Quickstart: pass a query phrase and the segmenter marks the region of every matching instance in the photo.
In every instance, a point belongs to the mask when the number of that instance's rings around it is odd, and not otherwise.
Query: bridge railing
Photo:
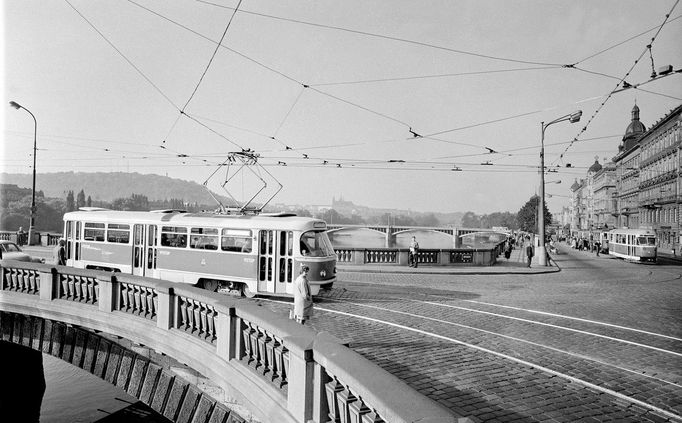
[[[315,333],[287,318],[260,307],[249,300],[229,297],[180,284],[129,275],[106,273],[60,266],[0,260],[0,310],[38,316],[121,336],[164,353],[193,368],[232,394],[264,421],[305,422],[410,422],[415,421],[448,422],[463,421],[442,406],[423,396],[395,377],[346,347],[328,333]]]
[[[435,266],[454,266],[463,265],[490,266],[495,264],[498,256],[503,252],[504,242],[493,245],[489,248],[474,249],[470,248],[450,249],[420,249],[417,254],[417,263]],[[408,265],[409,249],[383,248],[336,248],[337,262],[341,264],[360,265]]]

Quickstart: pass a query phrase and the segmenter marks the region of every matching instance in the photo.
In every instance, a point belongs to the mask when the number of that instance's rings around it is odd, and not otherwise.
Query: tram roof
[[[616,228],[618,229],[613,229],[609,231],[609,233],[631,235],[640,235],[655,236],[655,232],[651,229],[642,229],[620,228]]]
[[[118,211],[105,209],[89,208],[64,214],[64,220],[75,220],[105,222],[148,223],[190,225],[215,225],[220,226],[239,222],[240,226],[269,227],[274,223],[278,228],[287,229],[294,229],[320,222],[325,223],[321,219],[299,216],[289,213],[267,213],[255,215],[251,214],[188,213],[176,210],[144,211]],[[316,224],[316,228],[323,229]]]

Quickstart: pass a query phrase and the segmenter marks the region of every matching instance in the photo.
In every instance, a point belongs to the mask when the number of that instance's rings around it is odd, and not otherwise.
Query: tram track
[[[549,343],[514,335],[498,330],[452,321],[461,317],[451,313],[449,308],[440,303],[387,296],[348,299],[338,298],[325,298],[314,306],[319,316],[332,315],[369,323],[377,333],[382,332],[381,327],[410,333],[414,336],[430,338],[436,341],[463,347],[465,351],[475,351],[491,360],[501,359],[525,370],[536,369],[549,378],[537,383],[541,385],[556,377],[563,379],[566,383],[579,385],[591,391],[608,396],[620,404],[625,403],[637,406],[670,420],[682,421],[682,416],[678,410],[669,405],[666,399],[678,397],[682,394],[682,386],[678,377],[671,378],[654,372],[612,361],[608,358],[596,357],[589,351],[585,353],[574,351]],[[499,309],[528,313],[542,318],[565,319],[583,324],[592,324],[622,331],[632,331],[638,334],[675,343],[680,342],[679,338],[576,318],[514,307],[503,307]],[[624,342],[628,348],[642,349],[653,354],[672,357],[676,360],[681,352],[634,342]],[[458,306],[456,312],[497,319],[507,323],[509,316]],[[526,318],[522,319],[514,318],[510,320],[546,330],[567,332],[565,328]],[[584,336],[594,336],[603,343],[622,343],[616,336],[606,337],[598,333],[592,334],[582,329],[577,335]],[[477,301],[459,300],[489,307],[496,305]],[[509,401],[505,394],[497,394],[501,403]],[[440,363],[446,369],[450,363]],[[483,379],[489,379],[484,371]],[[507,324],[497,324],[503,328]],[[336,333],[344,335],[343,330]],[[285,302],[265,301],[290,304]]]

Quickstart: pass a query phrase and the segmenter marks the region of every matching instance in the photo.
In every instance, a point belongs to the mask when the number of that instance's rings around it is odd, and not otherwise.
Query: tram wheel
[[[212,280],[204,280],[202,283],[202,288],[209,291],[214,292],[216,292],[219,286],[218,281]]]
[[[245,297],[250,298],[254,298],[256,294],[256,293],[250,290],[247,284],[242,284],[242,293]]]

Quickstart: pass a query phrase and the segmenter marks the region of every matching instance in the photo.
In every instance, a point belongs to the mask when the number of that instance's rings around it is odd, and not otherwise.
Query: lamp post
[[[569,121],[572,123],[578,122],[583,112],[579,110],[576,112],[562,116],[546,124],[541,121],[541,140],[540,163],[540,189],[538,213],[538,224],[539,242],[537,254],[540,266],[546,266],[547,262],[545,242],[545,230],[544,213],[545,193],[544,170],[544,138],[546,128],[552,124],[564,121]]]
[[[9,101],[10,106],[16,109],[22,109],[30,114],[34,121],[34,135],[33,158],[33,167],[32,190],[31,212],[30,217],[30,222],[28,234],[28,245],[33,245],[33,236],[35,228],[35,220],[36,208],[35,204],[36,182],[36,155],[37,133],[37,121],[34,115],[29,110],[24,107],[13,101]]]

